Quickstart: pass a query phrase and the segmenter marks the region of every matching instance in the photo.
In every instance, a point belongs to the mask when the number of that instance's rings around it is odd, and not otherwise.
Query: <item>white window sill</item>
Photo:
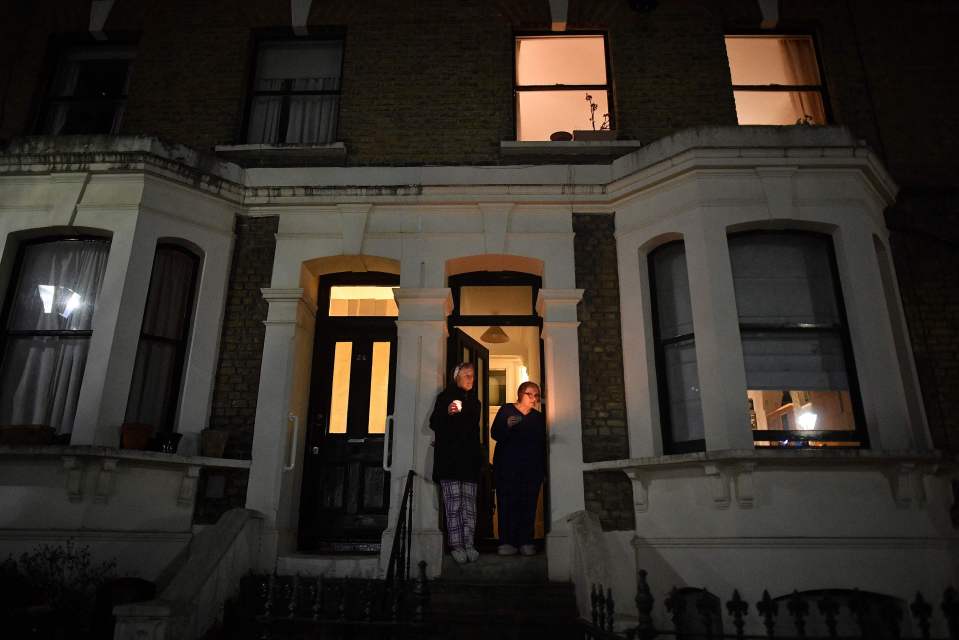
[[[215,153],[243,166],[299,166],[317,163],[334,163],[344,161],[347,155],[346,143],[340,142],[325,144],[256,144],[216,145],[214,149]]]
[[[607,141],[500,141],[500,152],[504,155],[554,155],[558,156],[579,155],[622,155],[640,148],[642,144],[638,141],[632,140],[611,140]]]

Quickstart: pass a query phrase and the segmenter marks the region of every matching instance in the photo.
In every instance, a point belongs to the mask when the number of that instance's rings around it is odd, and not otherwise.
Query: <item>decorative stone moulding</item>
[[[823,451],[777,451],[729,450],[588,463],[583,466],[585,471],[622,470],[632,483],[634,508],[636,513],[646,513],[651,509],[649,489],[659,474],[683,468],[690,469],[701,468],[714,508],[727,509],[735,503],[740,510],[756,508],[756,491],[757,473],[764,470],[789,471],[799,473],[816,470],[873,470],[889,478],[892,499],[898,508],[921,507],[926,503],[924,477],[939,474],[959,474],[956,463],[947,463],[938,452]]]

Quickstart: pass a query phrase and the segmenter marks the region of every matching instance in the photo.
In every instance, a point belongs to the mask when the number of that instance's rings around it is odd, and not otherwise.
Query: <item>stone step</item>
[[[477,562],[460,565],[448,554],[444,556],[441,575],[443,581],[449,582],[486,583],[522,583],[531,584],[548,582],[547,558],[544,553],[534,556],[500,556],[494,553],[483,553]]]

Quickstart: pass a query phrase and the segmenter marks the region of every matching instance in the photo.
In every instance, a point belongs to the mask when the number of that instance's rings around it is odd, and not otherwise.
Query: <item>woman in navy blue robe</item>
[[[546,462],[546,428],[543,414],[534,407],[540,401],[540,389],[534,382],[523,382],[517,392],[517,402],[500,407],[491,427],[491,436],[496,442],[493,465],[498,509],[499,545],[498,551],[499,555],[512,555],[518,552],[524,555],[533,555],[537,552],[533,540],[538,495],[545,476]]]

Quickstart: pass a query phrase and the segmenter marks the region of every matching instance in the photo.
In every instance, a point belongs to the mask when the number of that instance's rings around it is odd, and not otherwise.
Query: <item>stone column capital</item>
[[[260,292],[269,305],[267,319],[263,323],[267,325],[278,324],[296,324],[300,310],[307,312],[311,317],[315,317],[317,310],[316,305],[306,296],[304,288],[262,288]]]
[[[540,289],[536,301],[536,311],[547,322],[574,322],[578,321],[576,308],[584,293],[584,289]]]
[[[394,298],[399,309],[399,321],[445,321],[452,309],[452,296],[449,288],[411,288],[401,287],[394,289]]]

